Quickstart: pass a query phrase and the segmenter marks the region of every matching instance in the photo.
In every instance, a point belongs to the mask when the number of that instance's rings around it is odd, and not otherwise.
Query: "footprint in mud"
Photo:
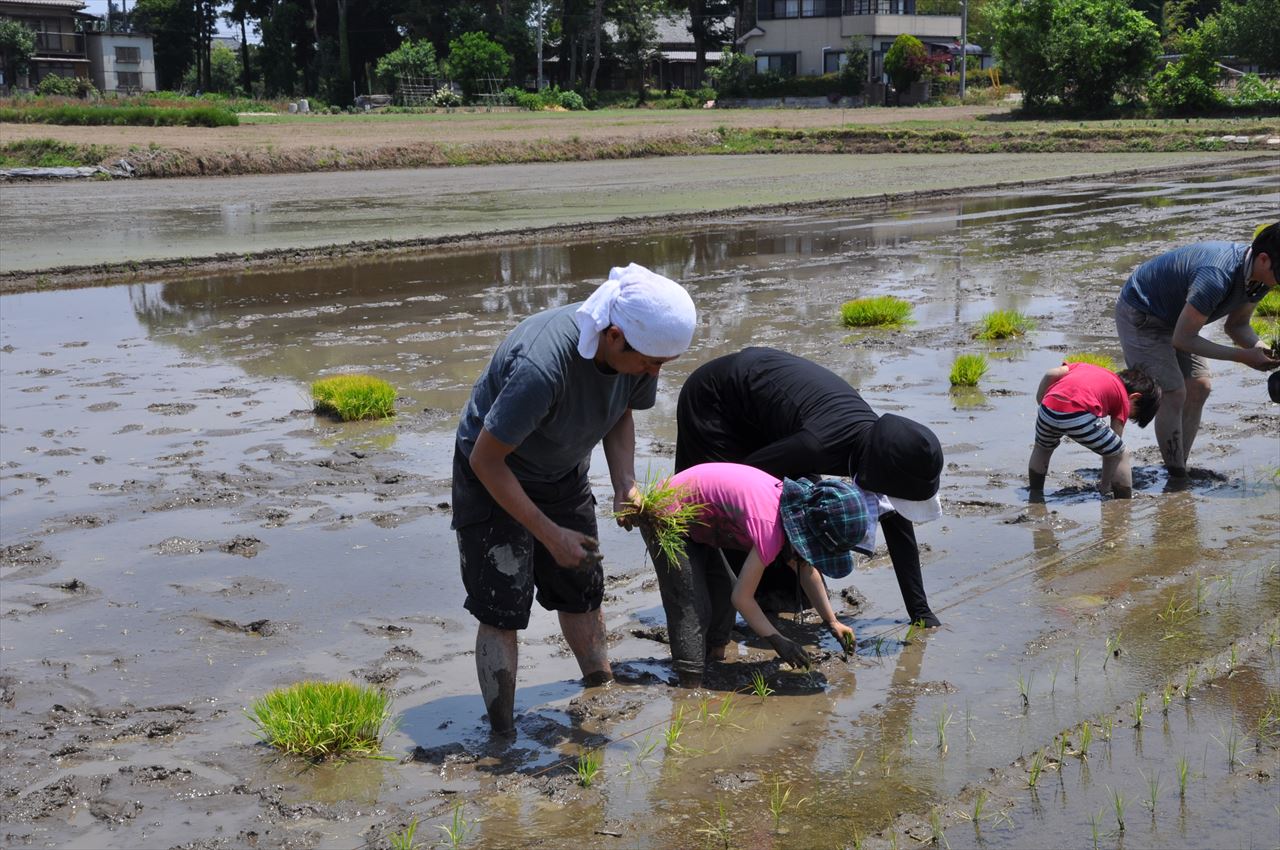
[[[114,435],[119,435],[141,430],[144,426],[137,424],[130,424],[122,427],[115,432]]]
[[[195,409],[196,405],[189,403],[174,402],[170,403],[155,403],[148,405],[147,411],[161,415],[183,415],[189,413]]]
[[[224,542],[199,540],[177,537],[168,538],[150,547],[163,555],[191,555],[214,549],[227,553],[249,558],[255,557],[265,546],[259,539],[248,536],[238,536]]]
[[[116,409],[120,407],[120,403],[112,401],[91,404],[85,409],[90,412],[104,412]]]
[[[288,624],[274,622],[268,619],[261,619],[242,624],[229,619],[210,617],[202,617],[213,627],[223,630],[261,637],[270,637],[279,633],[288,628]]]

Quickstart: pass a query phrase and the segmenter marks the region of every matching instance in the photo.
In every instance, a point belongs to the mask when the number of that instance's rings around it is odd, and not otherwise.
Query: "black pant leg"
[[[674,668],[683,686],[700,686],[705,666],[706,650],[706,636],[711,617],[711,607],[705,579],[705,565],[709,548],[688,541],[685,557],[676,563],[669,562],[658,546],[651,532],[642,526],[641,531],[654,564],[664,611],[666,615]]]

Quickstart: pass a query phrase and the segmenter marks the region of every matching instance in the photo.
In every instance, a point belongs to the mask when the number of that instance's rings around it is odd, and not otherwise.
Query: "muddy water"
[[[1189,492],[1166,493],[1151,432],[1136,431],[1138,498],[1101,504],[1088,490],[1098,471],[1090,453],[1066,446],[1055,455],[1046,505],[1028,505],[1023,484],[1038,376],[1069,350],[1118,354],[1109,312],[1123,275],[1146,255],[1195,238],[1233,238],[1250,231],[1259,208],[1280,204],[1274,171],[1226,169],[1213,173],[900,205],[863,218],[754,218],[691,232],[345,266],[325,270],[15,296],[0,298],[0,460],[3,789],[5,845],[85,847],[375,847],[418,815],[421,840],[436,841],[458,801],[473,846],[784,847],[906,846],[928,836],[933,809],[953,846],[1089,845],[1091,820],[1115,788],[1130,801],[1126,829],[1102,822],[1106,846],[1271,846],[1275,835],[1276,736],[1277,650],[1280,424],[1259,375],[1222,364],[1191,464],[1200,469]],[[666,645],[651,639],[663,615],[639,537],[604,524],[607,622],[621,685],[585,693],[551,616],[537,612],[522,641],[518,740],[504,747],[486,741],[449,519],[448,481],[453,419],[492,349],[520,317],[584,297],[611,264],[640,262],[688,283],[704,319],[692,352],[665,370],[657,408],[639,416],[639,469],[669,469],[676,390],[694,365],[747,344],[774,344],[820,361],[851,380],[880,411],[903,411],[936,427],[948,456],[944,521],[921,529],[926,585],[946,628],[906,642],[901,602],[885,557],[870,560],[833,591],[858,590],[868,603],[844,611],[864,645],[847,665],[815,625],[797,625],[826,659],[812,675],[784,673],[745,631],[707,693],[671,689]],[[399,760],[306,768],[258,747],[242,708],[267,689],[305,677],[352,677],[391,689],[400,723],[385,745]],[[399,414],[390,422],[340,425],[307,412],[307,381],[345,368],[378,372],[401,388]],[[848,333],[832,320],[844,299],[891,291],[914,301],[916,324],[901,332]],[[1028,765],[1061,732],[1112,718],[1112,741],[1087,758],[1069,755],[1029,789]],[[975,344],[972,324],[994,306],[1030,312],[1040,325],[1027,342]],[[945,379],[953,356],[985,350],[993,363],[979,395],[953,396]],[[604,764],[591,788],[576,784],[576,757],[599,748]],[[731,691],[758,669],[777,693],[765,698]],[[962,821],[979,783],[990,800],[976,830]],[[1139,802],[1155,773],[1164,778],[1154,817]],[[1177,794],[1177,757],[1192,757],[1192,790]],[[609,487],[602,456],[592,477],[602,501]],[[1159,693],[1169,681],[1180,686],[1166,718]],[[1133,729],[1132,704],[1147,694],[1145,724]],[[1204,662],[1183,699],[1186,669]]]

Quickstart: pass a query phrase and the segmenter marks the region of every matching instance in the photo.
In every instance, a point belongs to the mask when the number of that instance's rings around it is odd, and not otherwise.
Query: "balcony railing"
[[[829,17],[861,15],[960,15],[960,0],[758,0],[757,17],[761,20],[771,20],[816,17]]]
[[[75,56],[82,57],[86,56],[84,35],[80,33],[46,32],[37,32],[36,37],[36,55]]]

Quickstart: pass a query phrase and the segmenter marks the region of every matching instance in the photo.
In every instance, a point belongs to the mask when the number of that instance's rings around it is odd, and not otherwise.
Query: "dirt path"
[[[669,227],[676,215],[690,222],[730,210],[785,216],[785,205],[838,205],[895,195],[924,199],[979,186],[1004,185],[1155,169],[1186,169],[1250,156],[1243,153],[1185,153],[1181,154],[926,154],[670,157],[661,159],[278,175],[197,180],[193,178],[65,184],[27,184],[5,187],[0,227],[7,248],[0,254],[0,291],[127,279],[162,272],[187,274],[214,269],[334,261],[335,257],[422,251],[448,241],[555,239],[578,234],[587,226],[613,231]]]
[[[634,138],[656,138],[721,128],[810,128],[839,126],[852,123],[878,126],[903,122],[972,121],[981,116],[1008,111],[1003,107],[967,106],[899,109],[877,107],[854,110],[825,109],[695,110],[604,110],[586,113],[525,112],[332,116],[266,118],[244,117],[240,126],[217,128],[160,127],[87,127],[19,124],[0,124],[0,143],[37,138],[121,148],[158,146],[204,153],[262,149],[299,150],[313,147],[355,149],[426,143],[459,144],[508,141]]]

